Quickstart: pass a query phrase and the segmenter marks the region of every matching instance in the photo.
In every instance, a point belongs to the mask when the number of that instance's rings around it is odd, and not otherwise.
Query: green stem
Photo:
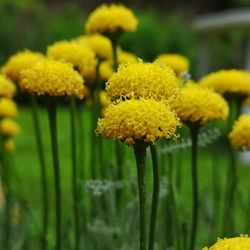
[[[149,244],[148,249],[150,250],[154,250],[155,233],[157,217],[157,213],[159,196],[159,177],[158,164],[156,147],[154,145],[150,145],[151,154],[152,158],[153,172],[153,192],[151,208],[151,218],[150,223],[149,240]]]
[[[190,127],[190,131],[192,144],[192,184],[193,200],[192,219],[191,233],[190,237],[189,250],[194,250],[196,241],[197,231],[198,218],[199,202],[198,182],[197,165],[197,158],[198,140],[198,136],[199,130],[197,126],[192,126],[194,127]]]
[[[56,212],[56,250],[61,250],[62,245],[61,238],[62,229],[61,224],[62,223],[61,218],[61,185],[59,161],[58,148],[57,128],[56,113],[56,102],[50,102],[52,103],[48,103],[48,110],[50,129],[51,138],[52,150],[53,160],[54,174],[55,184]]]
[[[136,160],[137,168],[138,184],[139,196],[139,200],[140,220],[140,250],[146,250],[146,244],[147,246],[146,239],[146,227],[147,229],[146,222],[146,185],[145,170],[146,164],[145,166],[146,156],[146,145],[142,142],[143,143],[138,142],[134,147],[134,152]]]
[[[48,229],[49,212],[48,205],[48,192],[47,175],[43,145],[41,135],[42,134],[39,121],[37,100],[35,96],[30,96],[31,103],[33,120],[37,146],[38,154],[40,163],[41,181],[42,203],[43,208],[42,209],[42,232],[41,245],[41,249],[44,250],[48,249],[47,237]]]
[[[71,145],[72,153],[71,151],[72,163],[72,185],[73,205],[74,212],[75,240],[75,245],[74,250],[79,250],[80,246],[80,226],[79,205],[79,199],[78,190],[77,179],[78,175],[77,166],[77,149],[76,128],[76,101],[74,97],[70,97],[70,108],[71,128]]]

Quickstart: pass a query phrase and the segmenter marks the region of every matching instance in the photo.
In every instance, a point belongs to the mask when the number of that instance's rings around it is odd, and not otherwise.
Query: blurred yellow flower
[[[228,116],[229,112],[229,108],[227,103],[222,96],[216,93],[209,89],[198,86],[194,84],[188,84],[183,88],[178,96],[173,100],[172,105],[173,109],[175,110],[177,114],[183,122],[187,122],[198,123],[202,125],[207,124],[211,120],[216,119],[220,119],[225,120]]]
[[[106,107],[112,103],[108,100],[107,96],[106,91],[102,91],[104,90],[100,91],[100,102],[102,107]]]
[[[12,117],[17,115],[18,113],[17,106],[15,102],[11,99],[5,98],[0,98],[0,117]]]
[[[85,29],[88,34],[94,33],[113,34],[122,31],[127,31],[131,32],[136,30],[138,22],[137,19],[132,11],[124,6],[120,4],[112,4],[108,5],[102,5],[93,11],[90,15],[86,23]]]
[[[250,95],[250,73],[243,70],[231,69],[229,70],[222,70],[212,73],[209,74],[203,77],[199,82],[202,86],[205,86],[211,88],[217,92],[221,93],[222,94],[230,93],[231,94]]]
[[[97,61],[95,57],[95,53],[88,47],[84,47],[74,42],[63,41],[59,41],[52,45],[47,48],[47,54],[48,58],[56,60],[59,60],[63,62],[70,63],[73,65],[74,69],[79,71],[79,72],[84,78],[85,79],[92,79],[95,77]]]
[[[231,139],[231,144],[235,146],[237,148],[243,150],[250,150],[250,114],[244,114],[246,115],[241,115],[238,120],[234,124],[232,132],[229,135],[230,141]]]
[[[9,79],[5,76],[4,75],[0,75],[0,97],[4,97],[11,98],[15,95],[16,91],[16,85]]]
[[[156,101],[152,99],[141,99],[137,100],[129,100],[116,104],[111,104],[106,108],[104,113],[104,117],[98,120],[97,134],[101,134],[107,138],[111,137],[123,141],[125,144],[132,145],[138,140],[142,140],[148,143],[154,143],[157,139],[162,137],[171,138],[176,138],[175,130],[180,126],[180,122],[175,113],[171,111],[169,106],[167,106],[165,102],[161,101]]]
[[[201,250],[249,250],[250,248],[250,238],[246,236],[242,236],[240,237],[230,238],[218,239],[217,243],[210,247],[211,248],[206,247]]]
[[[189,70],[190,66],[189,60],[185,56],[178,54],[162,54],[158,56],[156,60],[160,61],[160,62],[165,64],[169,66],[175,71],[177,75],[179,75],[184,72]]]
[[[111,62],[109,61],[104,61],[100,63],[99,68],[100,79],[104,81],[106,81],[110,78],[113,73],[113,66]]]
[[[141,98],[153,98],[157,100],[165,100],[177,94],[179,90],[180,83],[175,74],[173,70],[169,67],[156,62],[154,63],[145,63],[141,61],[134,64],[121,64],[118,69],[118,72],[112,74],[106,85],[107,94],[111,101],[115,101],[123,97],[130,99],[132,98],[136,99]]]
[[[32,94],[40,95],[61,96],[74,96],[80,99],[84,98],[85,92],[85,88],[83,84],[83,80],[79,73],[76,72],[71,64],[68,64],[58,61],[47,59],[47,60],[36,64],[32,68],[22,71],[21,76],[20,86],[22,90],[26,91]]]
[[[15,144],[13,140],[9,138],[10,139],[5,140],[5,144],[4,142],[5,148],[6,150],[11,153],[12,152],[15,150]]]
[[[37,52],[33,52],[29,50],[26,50],[19,52],[10,57],[6,64],[4,65],[2,69],[2,73],[8,76],[11,80],[15,81],[19,81],[20,79],[20,75],[21,71],[29,68],[38,62],[45,59],[45,58],[42,54]]]
[[[5,136],[10,137],[8,136],[13,136],[19,133],[20,133],[20,127],[17,122],[9,118],[5,118],[0,121],[0,127],[1,133]]]
[[[124,64],[137,63],[138,61],[138,60],[137,56],[132,53],[124,51],[120,49],[118,49],[118,63],[120,64]]]
[[[75,39],[73,41],[80,45],[84,47],[90,47],[95,53],[97,58],[101,59],[108,59],[112,58],[112,45],[110,40],[106,37],[100,34],[91,34],[93,35],[82,36]]]

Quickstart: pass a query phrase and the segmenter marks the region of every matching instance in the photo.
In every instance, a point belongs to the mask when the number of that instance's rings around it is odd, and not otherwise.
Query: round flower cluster
[[[229,136],[231,141],[231,144],[235,146],[236,148],[249,151],[250,149],[250,114],[244,114],[246,115],[241,115],[237,121],[235,123],[233,127],[233,129]]]
[[[0,127],[1,133],[5,136],[10,137],[8,136],[13,136],[19,133],[20,133],[20,126],[13,120],[9,118],[5,118],[0,121]]]
[[[83,36],[73,40],[75,42],[80,45],[84,47],[88,47],[92,49],[95,53],[97,58],[101,59],[100,60],[113,58],[112,57],[112,45],[110,40],[106,37],[100,34],[91,34],[93,35]]]
[[[6,64],[4,65],[2,69],[2,73],[8,76],[11,80],[15,81],[19,81],[20,79],[20,75],[21,71],[26,69],[30,67],[38,62],[45,59],[45,58],[41,53],[33,52],[28,50],[24,50],[10,57]]]
[[[39,63],[38,63],[29,69],[22,71],[21,76],[20,86],[23,90],[33,94],[39,95],[62,96],[68,95],[69,96],[74,96],[80,99],[84,98],[85,91],[82,77],[74,70],[72,65],[57,61],[48,59]]]
[[[211,88],[217,92],[223,94],[229,93],[231,94],[250,95],[250,73],[246,71],[242,70],[231,69],[229,70],[220,70],[220,71],[209,74],[208,75],[203,77],[199,82],[202,86],[205,86]]]
[[[18,112],[16,103],[11,99],[5,98],[0,98],[0,118],[7,117],[12,117],[17,116]]]
[[[181,55],[177,54],[162,54],[158,56],[156,60],[160,61],[160,62],[165,64],[169,66],[175,71],[177,75],[179,75],[184,72],[189,70],[190,64],[189,65],[189,60],[185,57]]]
[[[162,101],[158,101],[151,99],[140,99],[138,100],[129,100],[116,104],[112,104],[108,106],[105,110],[103,118],[98,121],[97,133],[102,135],[107,138],[112,137],[120,140],[129,145],[134,145],[136,141],[142,140],[147,143],[154,143],[158,138],[163,137],[169,138],[176,137],[175,133],[176,129],[180,124],[179,120],[174,112],[171,111],[170,107],[166,105],[166,103]]]
[[[187,84],[183,88],[178,96],[173,100],[172,105],[177,114],[183,122],[187,122],[198,123],[201,125],[207,124],[210,120],[217,119],[221,119],[223,120],[227,118],[229,113],[229,108],[227,103],[222,96],[216,93],[209,89],[198,86],[194,84]]]
[[[158,100],[165,100],[175,95],[179,91],[180,84],[173,70],[169,67],[156,62],[154,63],[144,63],[140,61],[134,64],[123,64],[119,66],[118,71],[111,76],[106,85],[107,94],[111,101],[115,101],[120,99],[121,97],[125,97],[126,99],[151,98]]]
[[[73,65],[74,69],[78,70],[80,74],[85,78],[83,79],[93,79],[95,76],[97,61],[95,57],[95,53],[88,47],[84,47],[74,42],[62,41],[60,41],[48,47],[47,51],[47,55],[49,59],[59,60],[63,62],[70,63]]]
[[[11,98],[15,95],[16,91],[16,87],[14,83],[5,76],[4,75],[0,75],[0,97],[4,97]]]
[[[242,236],[240,237],[220,239],[219,239],[216,244],[215,244],[209,248],[207,247],[203,248],[203,250],[249,250],[250,248],[250,238],[246,236]]]
[[[135,31],[137,27],[138,22],[135,16],[131,10],[122,5],[118,4],[112,4],[110,5],[102,5],[93,11],[90,15],[86,23],[86,31],[88,34],[95,33],[111,34],[122,31]]]

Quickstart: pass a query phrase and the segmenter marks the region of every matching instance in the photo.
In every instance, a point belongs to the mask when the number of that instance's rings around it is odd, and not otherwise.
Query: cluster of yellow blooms
[[[209,89],[200,86],[196,84],[186,84],[182,89],[177,97],[172,103],[172,105],[177,114],[183,122],[187,122],[198,123],[202,125],[206,124],[210,121],[214,119],[220,119],[225,120],[228,116],[229,112],[229,108],[227,103],[222,96],[216,93]]]
[[[0,128],[1,136],[3,137],[4,141],[4,145],[7,150],[7,151],[11,152],[14,150],[15,146],[14,141],[13,143],[12,137],[20,132],[20,127],[13,118],[18,115],[18,111],[16,103],[11,99],[15,94],[16,92],[16,87],[14,83],[4,75],[0,75]]]
[[[250,151],[250,114],[244,114],[246,115],[241,115],[237,121],[235,123],[232,131],[229,136],[232,144],[238,149]]]
[[[177,54],[161,54],[155,59],[169,66],[176,72],[177,76],[180,76],[182,72],[183,73],[189,70],[190,67],[189,60],[185,57],[181,55]]]
[[[112,34],[122,31],[135,31],[137,27],[138,22],[136,18],[131,10],[121,5],[117,4],[112,4],[110,5],[103,5],[101,6],[91,13],[86,23],[86,32],[89,34],[95,33]]]
[[[247,236],[239,236],[241,237],[230,238],[218,239],[217,243],[210,247],[211,248],[206,247],[201,250],[249,250],[250,248],[250,238]]]

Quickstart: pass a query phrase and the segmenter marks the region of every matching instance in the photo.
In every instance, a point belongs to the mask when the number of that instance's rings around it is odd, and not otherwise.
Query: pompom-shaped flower
[[[119,4],[112,4],[110,5],[102,5],[93,11],[90,15],[86,23],[86,32],[89,34],[94,33],[113,34],[122,31],[129,31],[127,32],[135,31],[137,27],[138,22],[137,19],[132,11],[124,6]]]
[[[73,40],[73,41],[82,46],[86,47],[90,47],[95,53],[97,58],[102,59],[110,59],[112,56],[112,45],[110,40],[106,37],[102,35],[98,34],[91,34],[93,35],[83,36],[82,36]]]
[[[95,77],[95,76],[97,61],[95,57],[95,53],[88,47],[84,47],[74,42],[62,41],[60,41],[48,47],[47,52],[48,58],[49,58],[62,61],[62,62],[71,63],[75,69],[79,71],[79,72],[84,78],[85,79],[90,79]]]
[[[5,76],[4,75],[0,75],[0,96],[3,97],[11,98],[15,95],[16,91],[16,87],[14,83]]]
[[[140,61],[135,64],[121,64],[118,69],[118,72],[114,73],[110,78],[106,86],[107,94],[111,101],[116,101],[122,96],[128,98],[128,99],[133,98],[137,99],[141,97],[144,98],[153,98],[157,100],[165,100],[173,96],[177,93],[179,89],[180,83],[176,77],[174,71],[170,67],[156,63],[144,63]]]
[[[8,136],[13,136],[19,133],[20,133],[20,126],[13,120],[9,118],[6,118],[2,119],[0,123],[0,127],[1,133],[5,136],[10,137]]]
[[[13,117],[17,115],[18,113],[17,106],[15,102],[11,99],[5,98],[0,98],[0,117]]]
[[[241,115],[237,121],[235,123],[233,127],[233,129],[229,136],[231,141],[231,144],[235,146],[237,148],[242,150],[246,150],[250,151],[250,114],[244,114],[246,115]]]
[[[119,64],[124,64],[137,63],[138,59],[134,54],[124,51],[120,49],[118,49],[118,60]]]
[[[98,120],[97,134],[102,134],[105,138],[111,137],[123,141],[125,144],[132,145],[138,140],[142,140],[148,143],[154,143],[158,138],[163,137],[169,138],[176,137],[175,133],[176,129],[180,124],[179,120],[174,112],[171,111],[169,106],[168,106],[162,101],[156,101],[152,99],[141,99],[137,100],[129,100],[116,104],[112,104],[107,107],[104,113],[104,117]]]
[[[240,236],[242,237],[228,238],[222,239],[218,239],[217,243],[215,244],[209,248],[206,247],[202,249],[205,250],[249,250],[250,248],[250,238],[246,236]]]
[[[162,54],[158,56],[157,59],[159,61],[162,63],[164,63],[169,66],[175,71],[177,75],[179,75],[184,72],[189,70],[190,65],[189,60],[185,57],[181,55],[177,54]]]
[[[242,70],[230,69],[232,70],[220,70],[220,71],[209,74],[203,77],[199,82],[202,86],[205,86],[211,88],[217,92],[222,93],[220,94],[225,94],[227,93],[232,94],[249,95],[250,93],[250,73],[246,71]]]
[[[183,122],[187,122],[198,123],[202,125],[207,124],[210,120],[217,119],[221,119],[223,120],[227,118],[229,113],[229,108],[227,103],[222,96],[216,93],[209,89],[200,87],[193,84],[189,84],[183,88],[181,92],[173,102],[172,105],[177,114]]]
[[[36,64],[32,68],[22,71],[21,78],[20,86],[23,90],[33,94],[39,95],[62,96],[73,96],[77,97],[81,99],[84,97],[85,89],[83,84],[83,80],[79,73],[74,70],[72,65],[57,61],[47,59],[47,60]]]
[[[20,52],[10,57],[6,64],[4,65],[2,69],[2,73],[7,75],[11,80],[15,81],[19,81],[20,79],[20,75],[21,71],[29,68],[38,62],[45,59],[45,57],[40,53],[34,52],[27,50],[25,50]]]

